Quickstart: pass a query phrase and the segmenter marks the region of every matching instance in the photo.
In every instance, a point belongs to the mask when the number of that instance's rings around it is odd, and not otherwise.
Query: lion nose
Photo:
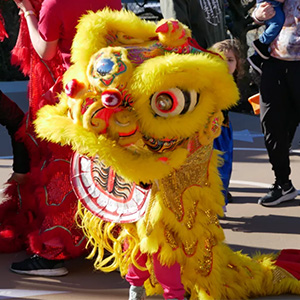
[[[109,89],[105,91],[104,91],[101,96],[101,100],[104,107],[112,109],[117,107],[121,104],[122,100],[122,96],[119,90],[115,89]]]

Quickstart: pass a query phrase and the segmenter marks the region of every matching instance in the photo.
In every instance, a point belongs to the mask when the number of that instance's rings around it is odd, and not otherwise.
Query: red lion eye
[[[168,94],[162,93],[164,94],[160,94],[156,99],[156,105],[159,110],[163,112],[167,112],[172,110],[173,106],[173,101],[172,97]]]
[[[199,94],[194,90],[187,91],[176,88],[170,88],[170,89],[157,92],[152,95],[150,99],[150,103],[153,113],[157,116],[161,117],[166,118],[178,115],[182,115],[192,111],[198,103]]]

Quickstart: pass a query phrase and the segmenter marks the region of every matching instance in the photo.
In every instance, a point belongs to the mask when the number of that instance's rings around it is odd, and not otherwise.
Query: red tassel
[[[5,23],[1,13],[0,11],[0,41],[1,43],[4,39],[9,37],[5,29]]]

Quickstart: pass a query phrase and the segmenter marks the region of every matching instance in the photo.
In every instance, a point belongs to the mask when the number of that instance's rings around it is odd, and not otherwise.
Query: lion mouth
[[[179,139],[175,138],[171,139],[156,139],[152,137],[146,136],[148,135],[143,135],[143,141],[150,151],[160,153],[165,152],[172,151],[178,147],[183,144],[183,142],[187,139]]]

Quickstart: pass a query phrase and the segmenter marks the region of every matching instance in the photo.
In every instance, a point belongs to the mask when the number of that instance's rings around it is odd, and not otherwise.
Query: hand
[[[11,183],[14,181],[19,184],[25,184],[28,179],[28,173],[24,174],[22,173],[18,173],[14,172],[8,180],[8,181],[6,182]]]
[[[270,3],[264,2],[263,3],[259,5],[257,9],[255,9],[253,13],[257,20],[258,19],[259,21],[263,21],[271,19],[274,15],[275,17],[275,11],[273,7]]]
[[[34,9],[30,1],[31,0],[14,0],[14,1],[19,8],[22,13],[26,13],[25,12],[30,10],[34,11]]]

